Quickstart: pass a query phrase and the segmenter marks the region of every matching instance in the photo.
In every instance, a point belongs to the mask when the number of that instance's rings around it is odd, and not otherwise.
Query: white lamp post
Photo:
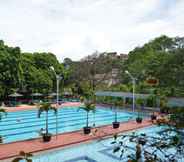
[[[125,73],[129,75],[129,76],[132,80],[133,90],[133,113],[135,110],[135,88],[136,78],[135,78],[129,73],[130,72],[126,70]]]
[[[62,78],[63,80],[63,77],[59,75],[57,75],[53,66],[51,66],[50,69],[54,72],[56,79],[56,105],[58,109],[59,103],[59,83]],[[58,132],[58,113],[57,111],[56,118],[56,138],[57,140]]]

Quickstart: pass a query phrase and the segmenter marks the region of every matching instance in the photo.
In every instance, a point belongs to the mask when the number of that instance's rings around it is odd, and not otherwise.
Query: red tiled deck
[[[23,106],[11,107],[5,107],[5,110],[8,112],[13,112],[18,111],[29,110],[37,108],[35,105],[31,106],[32,105],[21,105]],[[79,102],[68,102],[64,103],[61,103],[63,104],[58,107],[60,108],[68,106],[79,106],[82,104]]]
[[[20,151],[22,150],[26,152],[34,153],[37,152],[66,146],[83,142],[85,142],[100,138],[113,135],[115,133],[119,133],[136,129],[141,128],[152,125],[152,123],[150,120],[146,119],[140,124],[138,124],[134,121],[130,121],[125,123],[121,123],[120,128],[116,129],[113,129],[111,125],[100,127],[98,128],[96,133],[92,133],[89,135],[84,135],[82,131],[83,130],[67,133],[59,134],[57,139],[57,141],[55,135],[53,138],[50,142],[46,143],[43,143],[41,138],[37,139],[30,140],[18,142],[16,142],[8,144],[4,144],[0,145],[0,160],[1,160],[13,157],[19,154]],[[94,132],[94,131],[95,130],[91,131]]]

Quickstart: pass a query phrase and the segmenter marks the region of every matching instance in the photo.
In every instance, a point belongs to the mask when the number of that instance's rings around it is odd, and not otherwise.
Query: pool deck
[[[5,107],[4,109],[8,112],[12,112],[21,111],[28,110],[37,109],[37,106],[35,105],[30,106],[32,105],[19,105],[21,106],[13,107]],[[60,108],[70,106],[79,106],[82,104],[79,102],[67,102],[65,103],[61,103],[63,104],[58,107]],[[53,104],[51,105],[55,106],[57,105]]]
[[[23,151],[33,153],[39,152],[47,150],[54,149],[62,147],[69,146],[73,144],[78,144],[84,142],[86,142],[105,137],[111,136],[116,133],[120,133],[146,127],[152,125],[151,121],[147,119],[145,119],[141,124],[137,124],[135,121],[131,121],[122,123],[118,129],[114,129],[113,130],[112,125],[103,126],[93,129],[91,134],[87,135],[84,135],[82,130],[66,133],[59,134],[56,140],[56,136],[53,136],[51,141],[46,143],[43,142],[41,138],[17,142],[15,142],[7,144],[1,144],[0,147],[0,161],[1,161],[5,162],[10,160],[7,159],[10,158],[17,156],[22,149]]]

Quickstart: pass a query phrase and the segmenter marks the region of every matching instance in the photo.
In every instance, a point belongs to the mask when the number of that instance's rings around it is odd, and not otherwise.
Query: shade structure
[[[16,102],[16,98],[19,97],[23,96],[23,95],[15,92],[15,93],[9,95],[9,97],[15,98],[13,99],[15,100],[14,103],[15,101],[14,105],[15,107],[17,103]]]
[[[16,93],[14,93],[9,95],[9,97],[16,97],[14,98],[19,97],[23,96],[24,95],[14,92]]]
[[[67,91],[66,90],[63,94],[67,96],[68,95],[72,95],[72,92]]]
[[[40,93],[32,93],[31,96],[42,96],[42,94]]]
[[[39,102],[38,99],[39,97],[44,96],[40,93],[33,93],[31,94],[32,98],[32,102]],[[36,99],[37,97],[37,101]]]
[[[53,93],[55,92],[51,93],[50,92],[49,96],[57,96],[57,93]]]

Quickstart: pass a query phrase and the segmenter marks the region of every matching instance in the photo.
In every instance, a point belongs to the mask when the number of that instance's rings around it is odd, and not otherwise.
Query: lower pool
[[[9,112],[6,118],[3,118],[1,122],[0,123],[0,134],[3,138],[4,143],[7,143],[15,141],[19,141],[39,137],[39,133],[42,128],[45,128],[45,114],[43,113],[39,119],[37,116],[37,110],[27,110],[25,111]],[[83,110],[78,111],[78,107],[63,107],[65,108],[60,108],[58,112],[58,133],[67,132],[78,130],[85,126],[86,120],[86,112]],[[113,122],[114,118],[114,113],[112,109],[101,107],[97,107],[95,115],[91,112],[89,115],[89,120],[90,126],[94,126],[92,125],[98,126],[110,124]],[[123,111],[118,111],[118,121],[122,122],[126,122],[126,121],[135,119],[137,116],[136,111],[135,113]],[[49,112],[49,132],[53,134],[57,133],[56,132],[56,118],[53,112]]]
[[[107,138],[109,139],[101,139],[85,144],[81,144],[77,146],[71,146],[68,148],[61,149],[57,150],[53,150],[46,153],[42,153],[33,157],[33,162],[121,162],[125,162],[127,161],[126,156],[124,157],[120,160],[120,154],[118,153],[113,153],[114,146],[110,143],[114,140],[111,138]],[[164,127],[153,126],[137,130],[136,133],[146,133],[147,135],[151,135],[156,136],[156,132],[160,131]],[[184,156],[183,159],[178,159],[178,161],[176,162],[183,162],[184,160]]]

